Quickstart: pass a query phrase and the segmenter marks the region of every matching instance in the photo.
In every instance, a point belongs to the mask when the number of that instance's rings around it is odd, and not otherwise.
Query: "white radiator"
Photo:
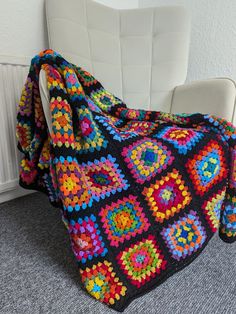
[[[16,123],[16,108],[21,92],[24,83],[28,72],[28,66],[22,62],[22,64],[9,64],[0,60],[0,203],[25,194],[25,191],[18,186],[18,168],[19,154],[16,145],[16,133],[15,129]]]

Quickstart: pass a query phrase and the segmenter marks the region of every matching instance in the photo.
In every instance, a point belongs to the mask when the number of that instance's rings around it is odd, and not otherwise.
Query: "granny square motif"
[[[84,289],[97,300],[118,311],[123,311],[132,300],[156,287],[176,272],[190,264],[204,249],[214,233],[219,232],[219,236],[226,242],[233,243],[236,239],[236,130],[232,124],[221,118],[200,114],[173,114],[127,108],[123,101],[107,91],[90,73],[68,62],[57,53],[51,50],[45,50],[33,58],[29,72],[18,107],[17,126],[18,148],[22,152],[20,164],[20,185],[25,188],[41,191],[47,194],[51,203],[61,210],[62,218],[68,231],[73,252],[78,265],[78,276]],[[45,118],[39,91],[39,74],[41,70],[46,71],[52,131],[50,134]]]

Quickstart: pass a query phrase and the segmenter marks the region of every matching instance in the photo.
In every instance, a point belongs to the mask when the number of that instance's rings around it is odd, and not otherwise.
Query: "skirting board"
[[[3,203],[11,200],[16,198],[24,196],[28,194],[35,193],[36,191],[25,190],[20,187],[17,187],[14,189],[3,192],[0,193],[0,203]]]

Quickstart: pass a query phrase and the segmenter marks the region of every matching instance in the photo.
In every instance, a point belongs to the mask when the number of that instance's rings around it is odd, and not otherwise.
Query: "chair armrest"
[[[47,86],[47,80],[46,73],[44,70],[40,70],[39,77],[39,87],[42,104],[44,113],[48,127],[50,134],[52,133],[52,121],[50,109],[50,99],[49,92]]]
[[[213,79],[198,81],[188,84],[176,87],[173,93],[172,99],[171,112],[174,113],[194,113],[198,112],[202,113],[213,114],[224,118],[232,122],[236,122],[236,117],[234,117],[234,113],[236,94],[236,86],[234,81],[230,79],[226,78],[216,78]]]

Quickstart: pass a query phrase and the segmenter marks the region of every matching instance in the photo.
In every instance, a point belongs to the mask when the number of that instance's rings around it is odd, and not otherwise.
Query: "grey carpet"
[[[0,205],[0,314],[12,314],[16,313],[33,314],[55,313],[59,314],[70,313],[87,314],[116,313],[93,299],[79,288],[78,271],[76,263],[71,251],[66,231],[60,217],[60,212],[50,206],[46,196],[36,193]],[[171,313],[191,314],[222,313],[227,314],[236,313],[236,245],[223,243],[216,235],[203,252],[193,263],[183,270],[170,278],[163,284],[148,294],[133,301],[124,313],[146,314],[159,313],[167,314]]]

